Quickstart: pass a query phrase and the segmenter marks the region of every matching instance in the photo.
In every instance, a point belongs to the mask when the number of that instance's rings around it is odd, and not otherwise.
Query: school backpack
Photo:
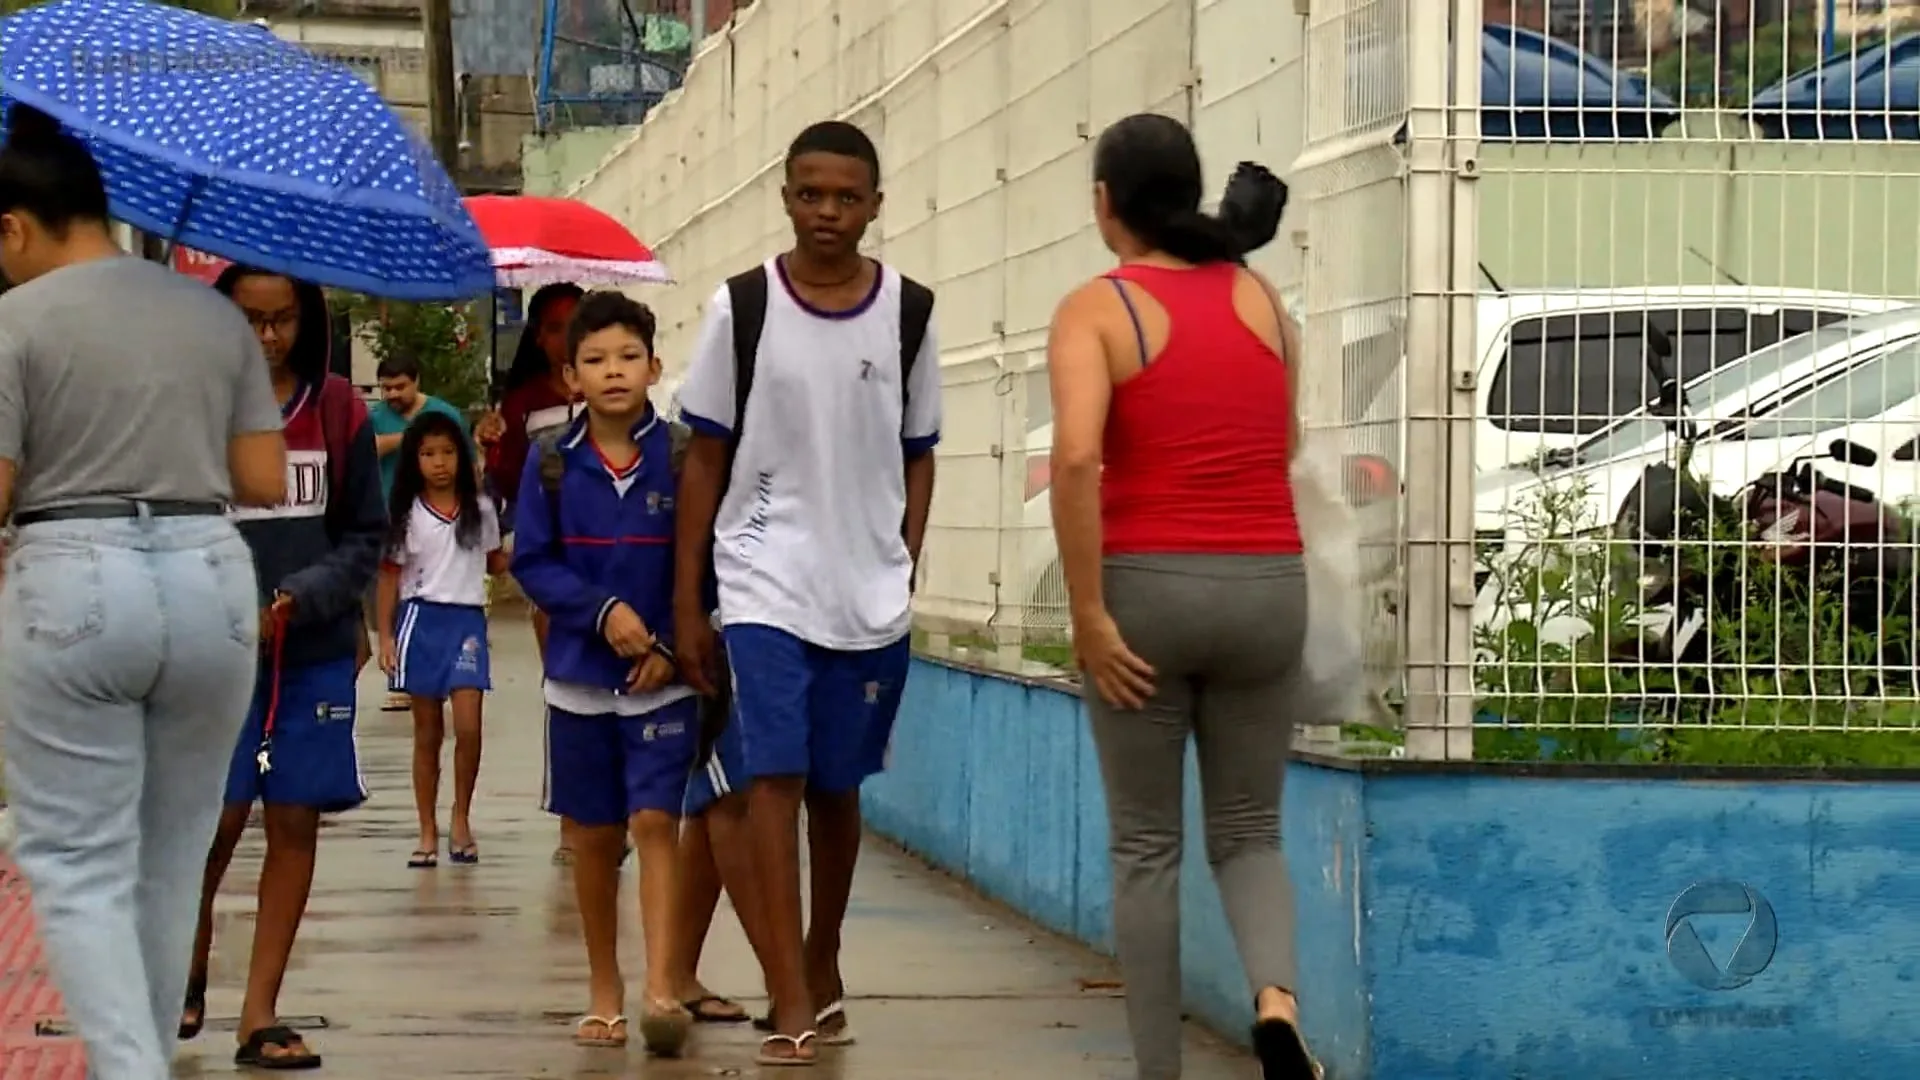
[[[535,442],[535,450],[538,455],[540,482],[546,496],[554,527],[554,536],[559,535],[561,481],[564,474],[565,462],[561,444],[574,427],[569,424],[543,433]],[[677,477],[680,473],[691,437],[691,429],[679,422],[669,422],[671,471]]]
[[[763,264],[729,279],[726,283],[733,313],[733,332],[735,408],[730,450],[737,450],[745,420],[769,298],[769,282],[766,268]],[[902,294],[900,303],[901,377],[904,413],[910,392],[911,377],[930,324],[934,305],[934,294],[929,288],[903,274],[901,278]]]

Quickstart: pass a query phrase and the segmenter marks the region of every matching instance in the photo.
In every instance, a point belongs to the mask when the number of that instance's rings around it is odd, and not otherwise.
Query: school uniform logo
[[[650,515],[657,515],[661,512],[662,506],[662,495],[657,491],[649,491],[646,497],[646,505]]]
[[[317,704],[315,710],[315,723],[324,724],[342,722],[351,722],[354,718],[354,706],[350,704],[341,704],[322,701]]]
[[[874,706],[878,704],[882,687],[879,681],[870,681],[865,684],[864,691],[864,703],[869,706]]]
[[[464,672],[473,672],[478,670],[481,643],[477,636],[468,636],[462,641],[456,661],[456,670]]]
[[[642,732],[643,741],[652,742],[658,739],[671,738],[684,735],[687,729],[684,721],[676,720],[668,721],[652,721],[644,725]]]

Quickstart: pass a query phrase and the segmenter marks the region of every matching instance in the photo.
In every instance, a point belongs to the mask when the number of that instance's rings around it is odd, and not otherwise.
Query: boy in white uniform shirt
[[[839,968],[840,937],[861,839],[859,784],[881,770],[909,664],[910,592],[932,492],[941,411],[938,354],[926,288],[858,252],[859,242],[880,205],[878,153],[864,133],[850,124],[830,121],[807,128],[789,149],[783,193],[796,238],[794,249],[731,281],[714,296],[679,397],[683,421],[694,431],[681,481],[674,619],[683,677],[711,694],[717,677],[731,679],[734,709],[706,769],[696,770],[687,809],[742,816],[750,840],[763,941],[760,957],[773,1003],[761,1057],[782,1064],[810,1064],[815,1043],[850,1043]],[[797,822],[806,802],[813,887],[812,923],[802,936]],[[727,672],[720,674],[705,589],[709,552],[715,572]],[[753,371],[750,401],[740,379]]]

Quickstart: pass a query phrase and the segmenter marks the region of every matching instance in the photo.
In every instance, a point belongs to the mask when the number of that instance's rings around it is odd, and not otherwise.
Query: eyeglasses
[[[299,312],[296,308],[275,313],[263,313],[255,311],[245,311],[246,318],[256,334],[264,333],[268,328],[272,328],[281,336],[286,336],[298,329]]]

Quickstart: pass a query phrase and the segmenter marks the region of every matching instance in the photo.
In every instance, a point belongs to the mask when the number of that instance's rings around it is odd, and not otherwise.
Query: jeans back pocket
[[[99,635],[105,631],[105,604],[100,551],[93,546],[69,540],[45,539],[22,545],[13,557],[10,574],[15,609],[11,621],[20,626],[28,641],[60,651]]]

